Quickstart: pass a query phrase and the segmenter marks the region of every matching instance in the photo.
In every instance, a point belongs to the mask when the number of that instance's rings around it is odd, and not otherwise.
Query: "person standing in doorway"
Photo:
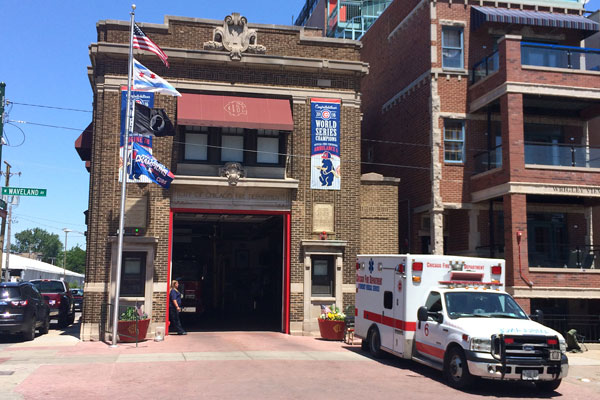
[[[180,316],[182,300],[181,299],[181,294],[178,289],[179,285],[178,280],[173,280],[171,284],[171,288],[169,296],[169,313],[170,327],[176,330],[178,335],[187,335],[187,333],[182,327],[180,320]]]

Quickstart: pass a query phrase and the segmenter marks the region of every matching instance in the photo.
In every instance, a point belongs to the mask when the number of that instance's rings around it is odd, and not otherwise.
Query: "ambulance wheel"
[[[469,372],[466,358],[462,349],[455,347],[451,347],[447,353],[444,363],[444,368],[443,373],[449,385],[455,388],[460,389],[466,388],[474,382],[474,378]]]
[[[361,350],[369,352],[369,343],[368,341],[363,339],[361,342]]]
[[[559,387],[561,383],[561,379],[555,379],[557,380],[547,381],[536,381],[535,384],[537,388],[540,392],[549,393],[554,391]]]
[[[380,347],[381,345],[381,340],[379,331],[377,327],[372,327],[368,336],[369,348],[370,353],[376,358],[380,358],[384,355]]]

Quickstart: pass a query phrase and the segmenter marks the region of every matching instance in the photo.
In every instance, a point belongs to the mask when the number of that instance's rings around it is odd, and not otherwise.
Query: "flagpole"
[[[132,128],[131,97],[132,76],[133,66],[133,38],[135,11],[136,5],[132,4],[132,10],[130,14],[130,39],[129,46],[128,69],[127,100],[124,138],[123,149],[121,173],[122,186],[121,189],[121,196],[120,213],[118,235],[118,248],[117,263],[115,281],[115,293],[113,315],[112,347],[117,347],[117,338],[119,301],[121,281],[122,259],[123,249],[124,218],[126,199],[127,167],[127,162],[129,158],[129,133]]]

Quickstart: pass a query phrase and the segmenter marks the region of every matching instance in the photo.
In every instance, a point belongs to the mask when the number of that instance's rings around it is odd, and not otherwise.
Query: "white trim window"
[[[464,27],[444,26],[442,28],[442,68],[447,69],[464,69],[464,40],[463,35]]]
[[[460,120],[444,120],[444,161],[448,163],[464,163],[465,126],[464,121]]]

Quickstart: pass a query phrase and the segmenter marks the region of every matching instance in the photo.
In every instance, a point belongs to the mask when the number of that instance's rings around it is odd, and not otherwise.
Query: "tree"
[[[86,251],[82,249],[78,245],[67,251],[66,256],[66,269],[73,271],[78,273],[85,274],[86,256]]]
[[[59,238],[59,235],[50,233],[43,229],[37,228],[25,230],[15,234],[16,243],[11,246],[11,251],[19,253],[40,253],[42,256],[42,261],[51,263],[52,259],[55,259],[61,251],[63,246]]]

